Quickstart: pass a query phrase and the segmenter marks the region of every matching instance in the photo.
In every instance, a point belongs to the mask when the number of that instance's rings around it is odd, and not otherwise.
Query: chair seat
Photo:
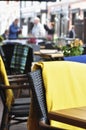
[[[13,106],[11,109],[10,113],[8,114],[13,115],[15,115],[17,117],[22,117],[26,116],[24,117],[28,116],[30,107],[30,105],[23,105],[19,106]]]

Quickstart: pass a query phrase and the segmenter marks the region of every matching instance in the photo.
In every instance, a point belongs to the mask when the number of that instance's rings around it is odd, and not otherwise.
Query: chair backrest
[[[5,64],[6,62],[5,55],[1,46],[0,47],[0,54],[4,62]]]
[[[42,79],[41,70],[40,68],[39,70],[37,70],[33,72],[29,73],[29,81],[31,86],[32,92],[32,96],[34,97],[32,97],[34,100],[35,105],[37,108],[36,107],[37,113],[37,117],[38,115],[39,121],[41,119],[45,121],[45,122],[49,124],[49,120],[47,114],[47,107],[45,95],[45,90],[43,86],[44,86]]]
[[[23,45],[19,43],[4,43],[6,44],[2,45],[2,49],[4,53],[6,61],[6,69],[8,74],[13,74],[14,69],[16,72],[15,68],[11,68],[11,63],[14,52],[15,46],[17,45],[21,45],[22,48],[23,46]],[[33,59],[33,51],[31,47],[30,46],[28,51],[26,60],[25,64],[24,68],[25,66],[23,73],[26,73],[31,71],[31,67]],[[15,55],[18,57],[19,52],[18,50],[18,54]],[[23,51],[22,54],[23,56]],[[21,63],[20,61],[19,64]],[[24,63],[24,60],[23,61]],[[18,74],[18,71],[17,72]]]
[[[9,74],[11,73],[11,69],[10,66],[12,57],[15,44],[11,43],[13,44],[9,43],[6,43],[8,44],[3,44],[2,47],[2,49],[4,53],[6,61],[5,64],[8,75]]]
[[[43,82],[41,71],[41,69],[39,69],[33,72],[31,72],[27,75],[29,75],[29,82],[31,87],[32,93],[32,102],[34,102],[34,106],[36,111],[35,111],[37,116],[37,120],[36,121],[38,120],[38,125],[35,126],[37,127],[32,126],[36,129],[34,130],[63,130],[63,129],[51,126],[50,125],[50,121],[48,117],[48,113],[47,106],[46,102],[45,89]],[[32,123],[34,126],[33,122]]]
[[[33,61],[36,62],[40,60],[40,56],[38,56],[34,55],[35,50],[36,51],[40,51],[40,45],[32,44],[30,44],[30,45],[33,50]]]

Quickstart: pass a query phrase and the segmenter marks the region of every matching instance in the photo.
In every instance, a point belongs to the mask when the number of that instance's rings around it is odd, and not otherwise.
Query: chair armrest
[[[8,86],[4,85],[0,85],[0,89],[28,89],[26,88],[31,89],[29,87],[31,86],[27,85],[10,85]]]
[[[28,75],[26,74],[18,74],[16,75],[8,75],[8,79],[11,86],[11,90],[13,87],[14,91],[14,94],[16,98],[23,96],[24,97],[28,97],[28,93],[30,97],[31,90],[30,92],[30,86],[28,78]],[[22,90],[24,89],[28,89],[28,91],[26,90]],[[18,92],[17,90],[18,88]]]
[[[25,74],[19,74],[15,75],[8,75],[8,78],[11,79],[12,78],[23,77],[28,76]]]
[[[31,101],[31,98],[29,94],[28,97],[22,97],[24,98],[20,97],[17,97],[17,99],[14,95],[15,98],[13,106],[17,106],[26,105],[30,105]],[[24,89],[25,90],[26,89],[30,89],[28,85],[10,85],[8,86],[4,85],[0,85],[0,89],[3,90],[11,89],[13,90],[17,90],[21,89],[19,90]]]
[[[39,123],[40,130],[63,130],[65,129],[54,127],[55,126],[51,126],[47,124],[42,120],[40,120]]]

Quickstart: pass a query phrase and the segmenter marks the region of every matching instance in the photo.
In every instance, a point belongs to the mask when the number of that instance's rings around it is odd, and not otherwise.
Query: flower
[[[71,41],[71,46],[77,46],[75,47],[79,46],[82,46],[83,44],[82,40],[76,39],[72,42]]]
[[[82,45],[83,45],[83,44],[82,40],[76,39],[75,40],[71,42],[71,43],[64,46],[63,44],[63,46],[59,46],[59,48],[62,52],[63,51],[64,56],[74,56],[81,55],[83,53],[84,49]]]

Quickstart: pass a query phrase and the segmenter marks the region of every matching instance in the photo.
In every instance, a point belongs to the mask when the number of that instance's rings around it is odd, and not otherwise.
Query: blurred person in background
[[[32,36],[35,37],[45,37],[46,36],[46,32],[43,25],[40,23],[40,19],[37,17],[35,17],[34,20],[34,25],[32,29]]]
[[[32,22],[32,18],[29,18],[28,25],[28,34],[30,35],[33,27],[34,25],[33,20]]]
[[[47,33],[47,38],[50,38],[48,39],[53,40],[54,32],[55,34],[54,22],[50,22],[49,25],[44,24],[44,27]]]
[[[21,33],[21,30],[19,26],[18,25],[19,20],[16,18],[10,26],[9,29],[9,39],[17,39],[19,34]]]
[[[9,30],[7,28],[2,35],[0,36],[2,36],[4,40],[8,39],[9,35]]]
[[[69,32],[69,38],[75,38],[76,37],[75,30],[75,26],[72,26],[71,30]]]

